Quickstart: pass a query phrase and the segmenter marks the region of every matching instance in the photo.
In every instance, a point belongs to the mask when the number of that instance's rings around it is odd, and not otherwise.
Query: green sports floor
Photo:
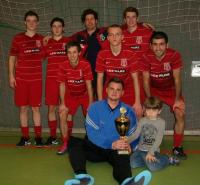
[[[64,185],[65,180],[73,177],[73,173],[69,163],[67,154],[60,156],[56,155],[57,147],[45,148],[38,148],[32,147],[16,148],[14,143],[17,143],[19,139],[18,133],[12,132],[0,132],[0,185]],[[184,161],[183,160],[179,166],[171,166],[161,171],[153,173],[153,177],[150,185],[200,185],[200,136],[187,136],[184,143],[184,147],[188,155],[188,159]],[[88,173],[92,175],[95,179],[95,185],[117,185],[116,181],[112,177],[112,170],[110,166],[106,163],[94,163],[88,162],[87,165]],[[172,136],[168,136],[164,138],[162,146],[162,152],[170,152],[172,141]],[[133,170],[133,174],[136,174],[144,169],[140,168]]]

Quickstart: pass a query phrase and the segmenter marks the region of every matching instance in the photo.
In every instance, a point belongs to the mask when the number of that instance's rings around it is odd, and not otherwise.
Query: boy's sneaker
[[[180,164],[180,160],[176,157],[175,156],[171,156],[170,158],[169,156],[169,164],[175,166],[179,165]]]
[[[174,147],[173,150],[173,155],[180,159],[184,160],[187,159],[187,156],[184,152],[183,147]]]
[[[42,147],[44,145],[42,141],[42,138],[40,137],[36,137],[35,140],[35,146],[38,147]]]
[[[121,185],[148,185],[151,179],[151,172],[147,170],[145,170],[143,171],[134,177],[127,178],[123,181]]]
[[[31,144],[30,139],[25,137],[21,137],[20,141],[15,145],[20,147],[21,146],[27,146]]]
[[[94,183],[94,178],[91,176],[87,174],[77,174],[79,175],[75,175],[75,179],[71,179],[66,181],[64,185],[93,185]]]
[[[47,146],[54,145],[58,145],[59,143],[57,139],[51,136],[47,139],[47,140],[45,144]]]
[[[62,155],[66,153],[67,151],[67,143],[65,143],[58,149],[57,153],[58,155]]]

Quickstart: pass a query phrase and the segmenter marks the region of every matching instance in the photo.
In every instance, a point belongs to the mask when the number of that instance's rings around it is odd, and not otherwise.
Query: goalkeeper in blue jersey
[[[118,150],[130,150],[130,146],[126,140],[119,139],[119,135],[115,127],[115,119],[120,116],[120,108],[126,108],[126,115],[130,120],[130,126],[128,131],[127,136],[131,135],[134,131],[136,126],[136,116],[131,107],[127,105],[120,101],[120,99],[124,92],[123,90],[124,86],[123,82],[117,78],[112,78],[108,83],[106,91],[107,93],[107,98],[101,101],[97,101],[90,106],[86,119],[86,127],[87,137],[83,139],[71,137],[69,143],[69,157],[71,165],[75,174],[75,178],[66,181],[64,185],[94,185],[94,178],[90,175],[88,173],[86,169],[86,161],[88,160],[94,162],[101,162],[106,161],[112,166],[113,170],[113,176],[116,181],[121,185],[148,185],[150,181],[151,177],[151,173],[147,170],[140,173],[134,177],[132,176],[130,164],[130,154],[122,155],[118,153]]]

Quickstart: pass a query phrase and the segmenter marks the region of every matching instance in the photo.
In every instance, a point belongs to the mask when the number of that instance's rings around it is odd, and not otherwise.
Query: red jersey
[[[42,60],[44,57],[44,51],[42,43],[43,37],[42,35],[36,34],[32,37],[25,35],[25,33],[20,33],[15,36],[12,42],[12,45],[10,51],[10,56],[16,56],[17,58],[15,67],[15,71],[16,79],[22,80],[25,81],[33,81],[42,80]]]
[[[60,82],[65,82],[66,84],[67,93],[68,93],[73,96],[81,96],[87,94],[87,89],[85,81],[88,80],[93,80],[93,78],[90,65],[89,62],[88,62],[84,60],[80,60],[77,66],[74,69],[70,64],[68,60],[59,65],[58,80]]]
[[[67,60],[67,53],[65,48],[66,44],[71,40],[67,37],[63,37],[59,40],[58,41],[52,38],[50,38],[46,46],[45,47],[45,52],[47,59],[48,63],[47,66],[47,72],[46,74],[47,78],[52,78],[56,79],[57,77],[58,70],[59,68],[59,64]]]
[[[125,49],[122,47],[120,54],[116,56],[113,55],[110,49],[105,50],[101,50],[98,55],[97,59],[96,68],[96,72],[99,73],[105,73],[106,79],[106,85],[109,80],[114,77],[117,77],[124,81],[125,86],[125,90],[127,88],[129,88],[133,89],[133,82],[131,77],[131,73],[137,72],[138,70],[137,60],[136,53],[133,52],[127,49]]]
[[[147,28],[142,25],[138,24],[137,27],[137,28],[134,32],[130,33],[127,29],[128,28],[123,29],[124,38],[123,40],[123,44],[132,50],[138,53],[138,56],[140,56],[146,51],[149,49],[149,45],[151,36],[153,31],[151,29]]]
[[[178,69],[182,67],[183,66],[182,61],[180,54],[176,51],[172,49],[167,49],[164,57],[161,61],[157,59],[155,55],[152,50],[150,50],[142,56],[141,61],[141,70],[144,71],[149,71],[150,75],[150,86],[154,88],[156,88],[160,90],[164,90],[174,88],[174,84],[173,71],[174,69]]]

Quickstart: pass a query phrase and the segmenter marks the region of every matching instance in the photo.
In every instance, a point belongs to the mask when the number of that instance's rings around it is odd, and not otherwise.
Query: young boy
[[[69,135],[68,134],[68,128],[66,123],[68,114],[69,113],[73,116],[79,106],[82,106],[84,116],[85,115],[86,115],[88,107],[92,103],[93,99],[92,81],[93,79],[91,68],[89,62],[79,59],[79,55],[81,50],[79,43],[75,42],[69,42],[66,47],[67,54],[68,58],[68,60],[59,65],[58,80],[60,83],[60,104],[59,109],[60,119],[60,123],[61,131],[63,139],[63,143],[62,147],[58,150],[58,154],[60,155],[64,154],[67,150],[68,140]]]
[[[145,117],[141,118],[139,122],[136,130],[128,139],[129,143],[138,138],[140,134],[140,138],[138,146],[136,150],[131,156],[130,161],[132,169],[133,168],[146,166],[149,170],[154,171],[160,170],[169,165],[177,165],[179,164],[179,160],[177,158],[173,157],[168,157],[167,155],[163,155],[159,153],[160,151],[160,145],[161,145],[165,129],[165,121],[161,118],[159,116],[162,107],[162,103],[158,98],[154,97],[150,97],[145,100],[144,104],[145,112]]]

